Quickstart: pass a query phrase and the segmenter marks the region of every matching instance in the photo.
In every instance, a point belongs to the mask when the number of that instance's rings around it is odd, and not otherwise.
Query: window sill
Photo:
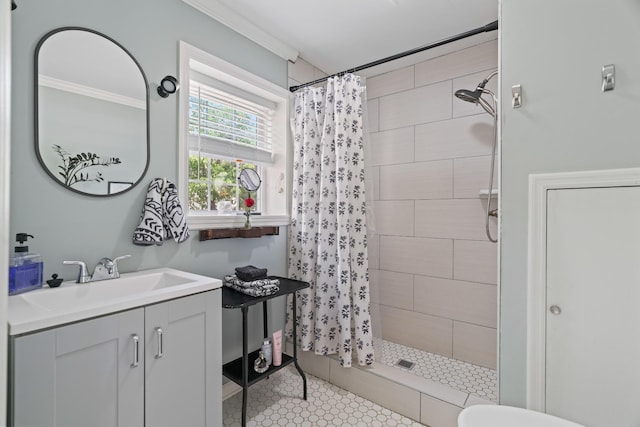
[[[220,215],[216,216],[210,215],[189,215],[186,220],[190,230],[228,229],[239,229],[244,227],[245,219],[245,215]],[[290,223],[290,218],[285,215],[253,215],[250,220],[252,227],[271,227],[288,226]]]

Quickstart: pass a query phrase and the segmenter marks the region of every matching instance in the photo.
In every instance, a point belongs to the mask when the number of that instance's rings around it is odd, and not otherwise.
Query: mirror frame
[[[69,190],[79,194],[94,197],[111,197],[123,194],[131,190],[140,183],[148,171],[150,160],[150,117],[149,110],[150,105],[149,84],[146,76],[140,64],[132,54],[122,45],[110,37],[98,31],[84,27],[70,26],[57,28],[48,32],[39,40],[35,50],[34,61],[34,146],[39,163],[49,176],[57,183]],[[39,75],[39,63],[38,58],[41,47],[47,39],[57,33],[70,30],[85,31],[100,36],[113,43],[121,49],[128,55],[138,68],[144,81],[146,93],[146,161],[144,169],[138,179],[128,188],[117,193],[93,194],[78,190],[67,185],[55,176],[55,175],[46,165],[40,154],[39,139],[39,115],[38,111]]]

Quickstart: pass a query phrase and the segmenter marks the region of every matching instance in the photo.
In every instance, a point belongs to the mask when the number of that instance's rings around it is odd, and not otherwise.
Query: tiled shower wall
[[[488,188],[493,120],[480,107],[460,101],[452,95],[459,88],[472,89],[498,65],[497,41],[492,41],[366,79],[367,89],[373,184],[375,207],[375,236],[370,243],[370,273],[373,303],[381,320],[382,338],[401,344],[495,369],[496,363],[497,268],[497,245],[488,241],[484,231],[485,200],[478,197],[479,190]],[[289,85],[307,82],[326,75],[300,58],[289,66]],[[487,87],[496,91],[496,78]],[[495,237],[495,221],[492,217],[492,230]]]
[[[459,100],[452,95],[459,89],[472,89],[498,65],[497,41],[492,41],[367,79],[367,89],[374,186],[376,236],[370,244],[371,284],[379,302],[383,338],[401,344],[496,369],[497,266],[497,245],[486,238],[484,219],[487,200],[479,197],[479,190],[488,188],[493,119],[480,107]],[[493,79],[487,87],[495,91],[497,79]],[[495,221],[492,217],[492,232],[496,235]]]

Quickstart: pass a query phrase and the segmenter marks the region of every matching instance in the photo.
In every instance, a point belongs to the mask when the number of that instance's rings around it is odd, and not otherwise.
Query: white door
[[[640,427],[640,187],[612,187],[605,188],[564,189],[548,191],[547,210],[546,391],[546,412],[593,427]]]

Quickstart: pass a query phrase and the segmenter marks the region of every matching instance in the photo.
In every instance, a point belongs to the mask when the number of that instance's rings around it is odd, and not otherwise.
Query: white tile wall
[[[375,132],[379,131],[379,99],[375,98],[376,99],[369,99],[367,102],[367,109],[368,123],[364,123],[366,127],[368,125],[369,132]]]
[[[496,305],[497,297],[496,286],[476,283],[422,276],[415,276],[414,284],[414,310],[427,314],[495,328],[497,315]]]
[[[414,67],[410,66],[369,78],[366,80],[367,92],[367,98],[375,98],[399,92],[405,91],[414,87]]]
[[[478,197],[479,189],[487,189],[493,132],[493,118],[475,105],[454,98],[455,89],[472,89],[498,65],[498,48],[495,40],[367,79],[372,148],[371,163],[376,171],[374,197],[379,202],[375,210],[379,239],[372,250],[376,284],[379,294],[383,334],[389,340],[488,366],[495,366],[496,318],[497,246],[487,240],[484,228],[486,201]],[[494,78],[487,87],[493,91],[498,85]],[[496,220],[491,218],[491,227],[495,236]]]
[[[372,305],[377,305],[380,301],[379,297],[380,293],[379,286],[379,275],[380,271],[376,269],[370,268],[368,269],[369,281],[370,297],[370,301]]]
[[[497,245],[487,240],[481,241],[455,240],[454,243],[454,279],[459,280],[470,281],[491,284],[497,284]]]
[[[382,322],[382,338],[387,339],[394,337],[393,341],[414,348],[450,357],[452,356],[453,322],[452,320],[382,305],[380,307]]]
[[[367,178],[371,180],[371,185],[366,186],[366,192],[371,192],[374,194],[371,197],[367,196],[369,200],[380,200],[379,194],[380,188],[380,168],[377,166],[373,166],[368,169],[367,173],[369,173]]]
[[[368,236],[368,260],[370,269],[379,269],[379,262],[380,258],[379,256],[380,240],[380,236],[376,234],[372,236]]]
[[[409,310],[414,310],[414,275],[410,274],[393,272],[383,270],[378,273],[379,299],[380,303],[384,305]]]
[[[374,217],[376,233],[380,235],[413,236],[414,232],[414,200],[401,200],[387,201],[379,200],[374,202]]]
[[[386,165],[408,163],[414,162],[414,133],[415,129],[412,125],[411,127],[400,128],[387,131],[373,133],[370,135],[371,151],[370,165]]]
[[[453,357],[457,359],[492,369],[496,369],[497,353],[497,338],[496,329],[455,321],[453,329]]]
[[[487,114],[442,121],[416,126],[415,135],[415,161],[422,161],[486,155],[491,154],[491,144],[493,136],[493,119]]]
[[[466,158],[454,159],[454,198],[478,198],[479,191],[482,189],[488,190],[491,165],[491,156],[481,156]],[[493,188],[498,188],[497,171],[495,169],[493,177]]]
[[[396,165],[380,166],[380,200],[406,200],[451,198],[453,193],[452,173],[453,165],[451,160],[441,160],[437,161]]]
[[[490,41],[450,54],[419,63],[415,65],[415,86],[417,87],[470,74],[495,68],[498,61],[498,44],[494,41]],[[475,89],[475,87],[468,89]]]
[[[449,200],[416,200],[415,205],[415,235],[423,237],[477,240],[486,240],[485,227],[485,216],[484,205],[481,199],[451,199]],[[491,218],[492,229],[495,234],[495,218]]]
[[[458,427],[457,418],[462,409],[462,408],[434,398],[424,394],[421,394],[421,417],[420,422],[430,427]]]
[[[452,82],[449,80],[443,82],[386,96],[380,98],[380,129],[385,130],[425,123],[451,118],[452,110]]]
[[[383,270],[448,278],[452,278],[453,241],[448,239],[437,239],[389,236],[380,236],[379,260],[379,268]]]

